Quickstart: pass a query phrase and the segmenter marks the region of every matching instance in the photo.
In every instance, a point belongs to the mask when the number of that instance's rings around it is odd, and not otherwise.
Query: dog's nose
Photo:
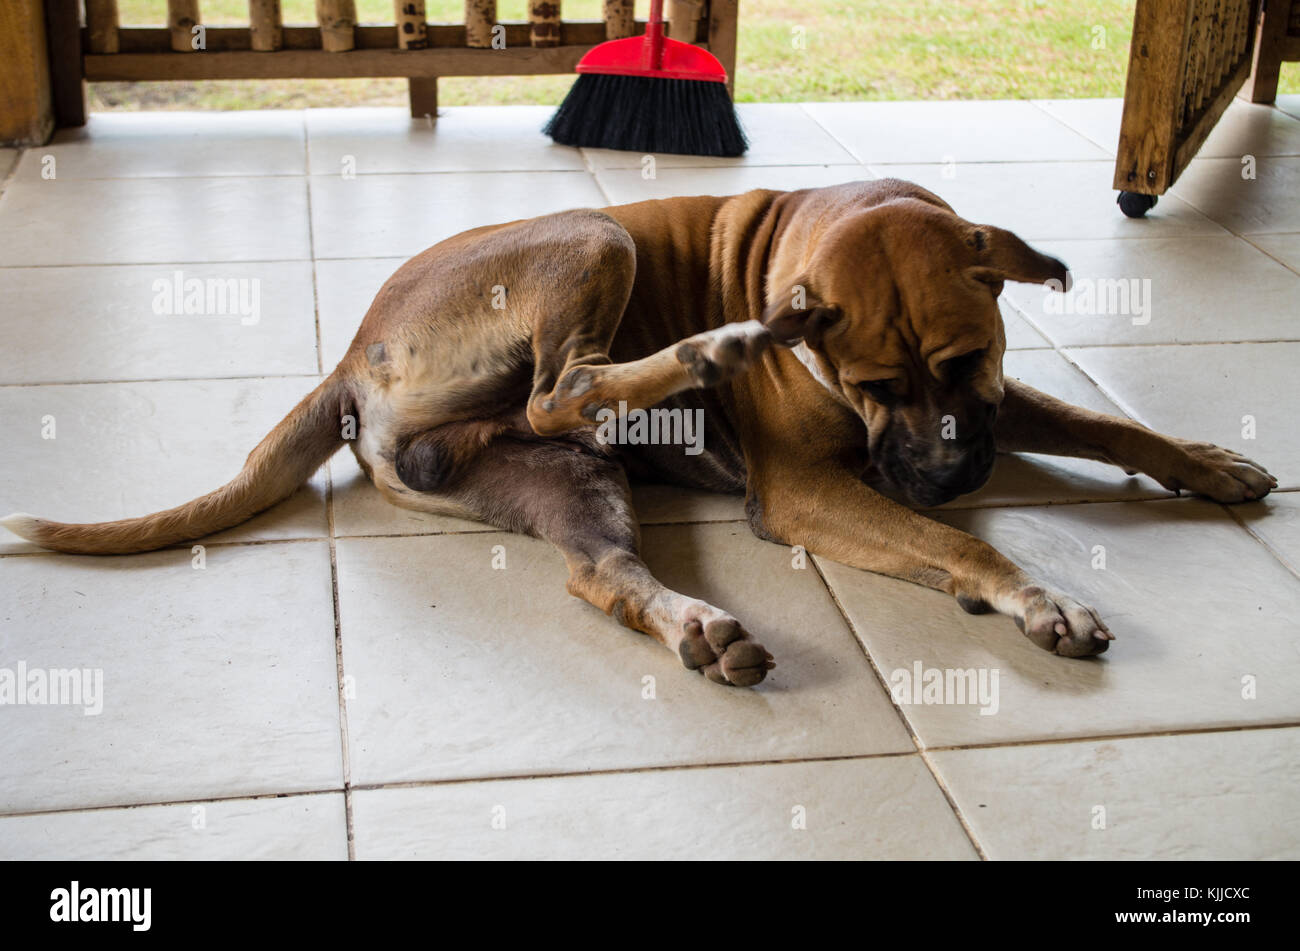
[[[949,464],[932,469],[928,474],[931,481],[937,485],[956,494],[963,494],[974,491],[982,486],[987,480],[991,472],[995,454],[994,443],[986,440],[978,443]]]

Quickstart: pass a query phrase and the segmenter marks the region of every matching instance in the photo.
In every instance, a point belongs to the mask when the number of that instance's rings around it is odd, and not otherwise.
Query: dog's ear
[[[1047,284],[1057,291],[1069,290],[1070,276],[1066,265],[1058,259],[1036,251],[1010,231],[987,225],[971,225],[965,237],[966,242],[975,252],[979,263],[967,269],[968,277],[991,286],[996,293],[1000,293],[1003,281]]]
[[[839,308],[824,302],[808,285],[806,278],[799,278],[787,290],[778,294],[762,315],[762,322],[779,342],[790,346],[801,340],[813,347],[818,347],[826,330],[842,317]]]

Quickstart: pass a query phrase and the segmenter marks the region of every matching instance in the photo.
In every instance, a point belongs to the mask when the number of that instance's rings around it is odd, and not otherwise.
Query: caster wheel
[[[1123,191],[1118,196],[1117,203],[1124,214],[1131,218],[1142,218],[1158,201],[1157,196]]]

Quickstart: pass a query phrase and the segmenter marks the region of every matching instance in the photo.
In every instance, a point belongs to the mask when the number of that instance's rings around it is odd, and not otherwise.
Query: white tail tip
[[[29,541],[34,541],[38,529],[39,519],[26,513],[14,513],[0,519],[0,525],[17,535]]]

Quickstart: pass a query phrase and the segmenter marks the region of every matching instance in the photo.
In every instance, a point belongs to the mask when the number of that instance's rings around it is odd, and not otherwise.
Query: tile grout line
[[[1107,158],[1099,161],[1105,161],[1113,167],[1116,161],[1115,147],[1108,147],[1095,140],[1081,129],[1075,127],[1046,108],[1043,103],[1050,100],[1028,99],[1027,101],[1042,113],[1054,121],[1107,154]]]
[[[0,177],[0,197],[8,190],[8,186],[14,182],[19,167],[27,151],[30,151],[30,147],[19,147],[16,153],[14,163],[7,173],[2,177]]]
[[[331,598],[336,660],[336,687],[338,694],[339,731],[345,820],[346,849],[348,861],[355,861],[354,821],[351,786],[350,749],[347,703],[347,690],[344,669],[340,613],[332,467],[328,458],[324,465],[326,484],[325,502],[330,570]],[[308,245],[311,258],[311,277],[318,375],[323,376],[323,352],[319,311],[319,294],[315,254],[310,171],[310,136],[304,109],[302,117],[306,199]]]
[[[183,175],[177,174],[98,176],[79,176],[63,179],[70,182],[107,182],[122,183],[210,181],[223,183],[249,181],[273,181],[289,179],[309,179],[314,176],[309,172],[275,172],[258,174],[246,173]],[[396,171],[357,172],[358,178],[407,177],[429,176],[434,177],[461,175],[485,176],[492,175],[563,175],[583,172],[582,168],[454,168]],[[21,181],[16,183],[22,186],[41,187],[36,181]],[[333,177],[333,172],[314,173],[317,178]],[[688,170],[714,166],[683,166]],[[786,167],[778,164],[755,167]]]
[[[66,386],[103,386],[166,383],[248,382],[255,381],[315,379],[319,382],[322,376],[319,372],[294,374],[273,374],[248,376],[210,377],[177,377],[126,379],[115,379],[80,381],[48,381],[17,383],[0,383],[0,391],[7,389]]]
[[[431,788],[479,783],[517,782],[553,780],[579,780],[585,777],[772,766],[795,766],[807,764],[871,761],[904,758],[921,754],[920,749],[910,751],[820,756],[788,759],[694,763],[604,768],[575,772],[490,775],[356,784],[350,788],[354,791],[376,791]],[[980,744],[937,746],[926,749],[926,753],[975,752],[1036,746],[1051,746],[1131,740],[1155,739],[1272,730],[1300,730],[1300,720],[1283,722],[1157,731],[1138,733],[1017,740]],[[269,792],[183,799],[103,804],[39,810],[22,810],[0,814],[0,820],[15,818],[225,802],[235,802],[339,794],[347,791],[338,787],[325,787],[287,792]]]
[[[850,635],[858,645],[869,666],[911,739],[916,752],[935,782],[981,861],[987,861],[988,857],[947,786],[926,754],[925,748],[902,707],[894,703],[887,681],[867,646],[865,638],[860,635],[849,614],[840,601],[829,581],[826,577],[816,556],[809,555],[811,562],[829,597],[848,628]]]
[[[210,258],[201,260],[120,261],[114,262],[70,262],[43,264],[36,263],[24,264],[0,264],[0,271],[19,270],[98,268],[137,268],[179,265],[184,266],[214,266],[278,264],[295,264],[306,263],[311,258],[270,258],[214,260]]]
[[[1219,503],[1220,507],[1225,510],[1231,519],[1243,529],[1275,559],[1300,581],[1300,565],[1294,564],[1277,549],[1267,541],[1239,516],[1235,510],[1236,507],[1225,503]]]
[[[856,153],[847,143],[843,141],[828,127],[817,118],[807,107],[809,103],[801,102],[797,104],[799,109],[808,119],[840,148],[853,159],[856,164],[871,173],[868,162],[865,158],[859,157]]]
[[[347,700],[347,690],[344,666],[339,595],[338,571],[333,504],[332,471],[327,471],[327,485],[326,508],[329,533],[328,546],[330,566],[332,606],[336,655],[336,681],[338,693],[339,720],[347,849],[349,862],[355,860],[354,825],[351,778],[350,745]]]
[[[452,786],[465,784],[580,779],[591,776],[632,775],[647,773],[689,771],[844,762],[911,757],[915,751],[833,755],[793,759],[711,762],[612,767],[574,772],[545,772],[454,777],[435,779],[364,783],[350,787],[355,791],[375,791]],[[0,812],[0,820],[13,818],[210,803],[266,800],[303,796],[341,794],[348,790],[338,787],[326,787],[299,791],[244,794],[198,798],[103,804],[39,810],[21,810],[13,812]]]
[[[708,762],[601,768],[572,772],[546,772],[454,777],[440,779],[361,783],[354,785],[355,790],[367,792],[400,789],[428,788],[482,783],[543,781],[550,780],[578,780],[589,777],[709,770],[725,770],[743,768],[868,761],[912,757],[916,751],[831,755],[792,759]]]
[[[1121,733],[995,741],[987,743],[953,744],[930,747],[927,752],[934,753],[995,750],[1033,746],[1049,746],[1131,740],[1171,738],[1187,736],[1248,732],[1279,729],[1300,729],[1300,720],[1286,720],[1277,722],[1238,724],[1227,726],[1209,726],[1180,729],[1169,729],[1130,733]]]
[[[1252,247],[1293,273],[1300,275],[1300,263],[1294,266],[1286,262],[1258,244],[1247,235],[1238,236]],[[1289,233],[1254,233],[1253,236],[1257,238],[1266,237],[1274,237],[1283,236]]]
[[[603,169],[597,169],[594,162],[588,154],[586,148],[579,148],[579,156],[593,183],[601,195],[607,206],[612,206],[617,204],[611,200],[611,196],[601,180],[600,172]]]

